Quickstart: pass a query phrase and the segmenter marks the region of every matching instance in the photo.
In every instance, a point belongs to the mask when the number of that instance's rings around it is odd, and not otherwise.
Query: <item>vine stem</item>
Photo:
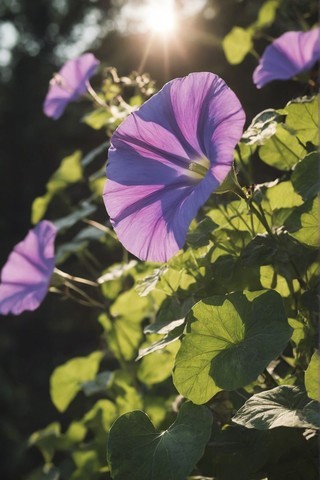
[[[100,98],[92,87],[89,81],[86,82],[86,87],[88,92],[94,100],[98,105],[103,107],[108,108],[108,105]]]
[[[61,277],[71,281],[84,284],[95,287],[98,287],[99,285],[98,283],[81,277],[71,275],[55,267],[54,269],[54,273],[55,273]]]

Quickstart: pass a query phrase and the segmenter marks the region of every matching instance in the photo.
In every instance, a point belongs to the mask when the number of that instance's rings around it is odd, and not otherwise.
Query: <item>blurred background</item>
[[[264,0],[177,0],[173,2],[175,15],[164,8],[166,0],[50,0],[0,0],[0,217],[0,268],[15,244],[22,239],[30,227],[30,210],[33,199],[44,194],[46,181],[57,168],[62,158],[78,148],[86,152],[103,142],[105,136],[103,131],[94,131],[79,120],[85,114],[85,106],[80,102],[72,103],[58,122],[43,116],[42,107],[50,79],[65,61],[88,51],[93,52],[103,65],[116,67],[120,75],[128,75],[132,70],[150,73],[159,89],[167,80],[196,71],[210,71],[222,77],[239,97],[246,111],[248,122],[260,111],[269,107],[282,107],[290,98],[301,93],[298,84],[291,82],[276,82],[260,91],[255,88],[252,81],[252,73],[258,61],[254,55],[248,55],[242,64],[235,66],[228,64],[222,49],[222,39],[236,25],[247,27],[255,19]],[[40,461],[40,454],[35,450],[25,448],[28,436],[57,418],[57,414],[49,398],[49,377],[55,367],[73,356],[84,355],[98,347],[100,331],[95,321],[83,310],[75,317],[72,305],[65,308],[63,318],[55,301],[49,296],[44,304],[35,313],[1,318],[0,335],[0,479],[5,480],[20,480]],[[276,37],[285,31],[302,29],[300,21],[305,10],[314,11],[314,18],[309,18],[310,24],[317,19],[317,2],[313,0],[283,0],[281,12],[267,34]],[[256,181],[272,179],[272,172],[264,168]],[[269,42],[264,37],[255,43],[259,54]],[[106,265],[112,263],[114,259],[106,259]]]

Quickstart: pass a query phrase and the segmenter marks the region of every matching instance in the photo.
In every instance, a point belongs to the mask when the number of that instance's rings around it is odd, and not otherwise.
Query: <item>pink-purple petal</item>
[[[100,63],[92,53],[86,53],[81,56],[66,62],[59,72],[54,77],[50,84],[48,92],[44,102],[43,109],[46,115],[54,119],[58,119],[62,114],[69,103],[79,98],[87,89],[86,82],[92,77]]]
[[[107,180],[104,193],[104,201],[111,220],[119,239],[126,249],[141,259],[156,261],[166,261],[176,253],[184,244],[188,227],[200,208],[229,172],[233,161],[233,149],[241,137],[245,118],[243,110],[237,97],[217,75],[201,71],[169,82],[137,111],[130,115],[120,126],[113,135],[107,168]],[[192,166],[209,164],[207,174],[195,174]]]
[[[15,246],[1,272],[0,295],[0,313],[4,315],[11,313],[17,315],[26,310],[33,311],[38,307],[44,298],[48,290],[50,279],[55,265],[54,252],[54,243],[57,231],[55,226],[50,221],[41,221],[34,229],[30,230],[25,239]]]
[[[274,41],[272,44],[267,47],[261,58],[258,66],[253,73],[253,80],[257,88],[261,88],[268,83],[274,80],[284,80],[289,79],[298,74],[311,68],[320,58],[320,28],[315,28],[307,32],[298,32],[294,31],[285,33]]]

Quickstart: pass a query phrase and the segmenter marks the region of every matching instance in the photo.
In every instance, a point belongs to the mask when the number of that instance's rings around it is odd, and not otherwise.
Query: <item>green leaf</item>
[[[72,459],[75,464],[77,468],[70,477],[70,480],[78,480],[97,479],[96,475],[100,468],[101,464],[99,460],[97,451],[87,449],[89,450],[76,450],[72,452]]]
[[[162,274],[169,268],[165,265],[153,270],[153,272],[149,275],[138,281],[135,288],[137,292],[138,292],[140,296],[145,296],[149,294],[156,286],[162,275]]]
[[[294,100],[288,104],[285,108],[287,112],[286,124],[288,128],[292,130],[293,134],[297,135],[298,139],[305,145],[308,141],[318,146],[319,133],[318,108],[318,95],[312,98],[304,97]]]
[[[77,394],[81,389],[83,384],[95,378],[99,367],[100,362],[103,356],[103,352],[94,352],[87,357],[77,357],[70,360],[63,365],[56,368],[50,378],[50,391],[51,399],[56,408],[61,412],[64,412]]]
[[[299,162],[296,166],[293,172],[291,179],[294,189],[302,196],[305,201],[314,197],[319,193],[320,189],[319,162],[319,156],[317,152],[308,154],[301,162]]]
[[[114,403],[113,404],[110,400],[102,399],[97,401],[91,409],[84,415],[83,422],[90,428],[98,429],[102,426],[106,433],[108,432],[113,422],[117,416],[117,409]]]
[[[70,214],[64,217],[54,220],[54,224],[59,231],[64,231],[69,228],[71,228],[74,224],[96,211],[97,206],[92,204],[88,202],[84,202],[76,208],[77,209]]]
[[[37,446],[40,450],[46,463],[51,462],[58,444],[61,433],[61,428],[59,423],[55,422],[50,424],[44,429],[33,433],[30,437],[28,442],[30,446]]]
[[[140,297],[135,290],[130,290],[116,297],[117,299],[110,308],[110,312],[114,319],[108,319],[105,313],[99,317],[99,321],[103,326],[106,331],[106,340],[110,348],[117,358],[129,361],[136,357],[138,349],[143,337],[141,325],[142,320],[150,314],[150,301],[145,297]]]
[[[113,265],[102,273],[102,274],[97,280],[99,284],[103,284],[103,283],[118,279],[126,276],[127,272],[133,268],[137,265],[137,261],[133,260],[131,260],[127,263],[118,263]]]
[[[266,191],[266,198],[269,203],[269,207],[273,212],[280,209],[284,208],[291,209],[292,207],[299,206],[303,203],[303,199],[297,192],[290,181],[286,181],[269,186]],[[297,167],[301,164],[298,162]]]
[[[244,133],[241,140],[244,144],[252,145],[256,144],[261,145],[265,143],[265,141],[276,133],[277,121],[283,116],[276,110],[272,109],[268,109],[263,111],[253,118],[252,122]]]
[[[71,155],[63,159],[60,166],[49,180],[46,186],[47,192],[44,196],[36,198],[33,203],[32,206],[31,220],[34,225],[42,219],[53,196],[70,185],[79,182],[83,177],[83,171],[81,161],[82,153],[78,150]]]
[[[143,400],[141,396],[137,390],[133,386],[129,384],[132,380],[127,373],[123,371],[117,371],[115,375],[111,391],[116,391],[116,398],[115,400],[118,411],[120,415],[127,413],[133,410],[139,410],[143,408]]]
[[[195,303],[194,297],[187,297],[184,301],[180,301],[175,297],[168,297],[162,304],[157,314],[156,321],[153,323],[145,327],[144,332],[145,333],[167,334],[183,324],[185,322],[185,318],[187,314]]]
[[[310,401],[305,392],[298,387],[282,385],[271,390],[262,392],[251,397],[238,411],[232,420],[236,423],[244,426],[248,428],[254,428],[260,430],[266,430],[278,427],[305,428],[320,428],[320,422],[318,404],[314,401]]]
[[[108,318],[106,314],[103,314],[99,316],[98,320],[105,330],[105,338],[110,349],[119,360],[124,360],[128,361],[133,360],[136,356],[143,337],[142,329],[140,325],[141,321],[132,321],[128,318],[122,317],[112,320]]]
[[[260,9],[259,12],[257,21],[253,25],[255,29],[261,29],[268,26],[272,24],[275,18],[277,10],[280,5],[280,0],[267,0]]]
[[[278,293],[271,291],[259,291],[257,292],[237,292],[223,296],[213,296],[197,303],[188,316],[188,325],[187,332],[181,343],[181,347],[177,355],[174,373],[174,383],[179,392],[197,404],[205,403],[221,389],[232,390],[245,386],[255,380],[268,364],[273,359],[283,350],[291,335],[291,329],[288,324],[282,300]]]
[[[268,289],[273,289],[277,291],[283,298],[288,297],[292,293],[288,285],[289,279],[286,278],[277,273],[273,267],[269,265],[260,267],[260,281],[263,288]],[[298,280],[292,280],[292,287],[294,292],[298,292],[300,290],[300,286]]]
[[[171,374],[173,369],[175,357],[179,347],[178,343],[167,343],[161,350],[159,349],[155,351],[144,357],[140,363],[138,368],[137,375],[139,380],[147,385],[151,385],[159,383],[163,381],[168,378]]]
[[[221,228],[230,231],[235,230],[238,236],[238,230],[253,233],[261,233],[265,232],[265,229],[258,219],[253,215],[248,206],[246,201],[242,199],[238,200],[232,201],[224,205],[220,205],[208,212],[207,216],[216,224]]]
[[[104,392],[107,388],[110,382],[112,376],[112,372],[106,371],[98,374],[94,380],[91,380],[82,384],[82,389],[85,395],[88,396],[94,395],[101,392]]]
[[[25,480],[60,480],[61,478],[60,472],[58,468],[57,468],[53,465],[49,463],[47,463],[42,467],[33,472],[25,478],[27,479]]]
[[[267,140],[264,145],[259,148],[259,155],[262,161],[263,161],[269,165],[280,170],[290,170],[305,156],[306,152],[305,148],[301,145],[295,135],[290,132],[283,124],[278,124],[276,134]]]
[[[222,44],[225,55],[227,59],[230,64],[237,64],[241,63],[247,54],[249,53],[253,46],[252,37],[252,33],[250,30],[246,30],[240,27],[234,27],[224,38]]]
[[[264,432],[252,429],[246,429],[237,425],[227,426],[223,430],[213,433],[213,437],[210,443],[212,450],[213,475],[220,480],[243,480],[254,479],[263,477],[255,475],[257,472],[262,471],[268,457],[268,453],[269,442]]]
[[[310,441],[306,440],[303,429],[281,427],[269,430],[258,430],[251,428],[245,428],[239,425],[226,426],[218,433],[214,432],[210,441],[212,465],[212,474],[216,480],[318,480],[317,463],[316,458],[311,458],[317,454],[317,436],[313,437]],[[300,469],[300,462],[304,462],[304,470]]]
[[[129,319],[133,322],[138,322],[142,320],[147,317],[150,311],[150,304],[149,299],[139,296],[135,290],[129,290],[118,296],[117,300],[113,304],[110,309],[110,312],[113,317],[125,317]]]
[[[293,328],[293,332],[291,338],[291,339],[295,344],[297,347],[301,341],[305,338],[305,324],[302,322],[293,318],[288,318],[288,322],[291,327]]]
[[[50,193],[48,193],[44,195],[45,196],[35,198],[32,204],[31,211],[31,221],[34,225],[38,223],[44,216],[47,210],[47,209],[52,197]]]
[[[301,227],[291,229],[289,225],[288,229],[292,236],[301,242],[305,244],[313,247],[317,247],[319,242],[319,221],[318,200],[319,199],[315,198],[309,211],[301,213],[299,220]],[[295,215],[295,212],[292,213]]]
[[[86,115],[82,120],[83,122],[92,128],[96,130],[98,130],[108,125],[112,116],[111,112],[106,108],[105,107],[101,107]]]
[[[95,227],[90,226],[83,229],[69,242],[64,243],[56,249],[56,264],[63,263],[70,255],[78,253],[82,250],[88,245],[90,241],[97,241],[101,240],[105,237],[106,233]]]
[[[164,432],[157,432],[146,414],[140,411],[136,411],[123,415],[113,425],[110,431],[108,446],[108,461],[111,467],[111,472],[113,480],[167,480],[172,477],[176,480],[185,480],[188,475],[202,456],[205,447],[210,437],[212,419],[211,414],[206,407],[199,407],[186,402],[181,408],[175,422]]]
[[[320,401],[319,388],[320,359],[319,354],[316,350],[312,357],[307,369],[305,373],[305,385],[308,396],[313,399]]]
[[[65,188],[69,185],[77,182],[82,180],[83,175],[83,171],[81,161],[82,153],[78,150],[71,155],[63,159],[60,166],[57,170],[52,176],[47,184],[47,190],[51,195]]]
[[[152,353],[157,352],[161,350],[175,342],[180,338],[184,330],[184,321],[179,320],[181,321],[171,322],[174,323],[182,322],[177,327],[173,329],[166,335],[160,340],[158,340],[150,345],[148,343],[147,346],[143,345],[139,350],[139,354],[136,360],[139,360],[144,357]]]

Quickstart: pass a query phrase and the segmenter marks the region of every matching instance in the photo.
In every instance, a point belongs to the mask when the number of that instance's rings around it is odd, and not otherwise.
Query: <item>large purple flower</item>
[[[55,74],[50,83],[49,89],[43,106],[44,113],[50,118],[57,119],[62,115],[67,105],[71,102],[77,99],[86,92],[88,81],[95,72],[100,62],[96,59],[92,53],[86,53],[81,56],[66,62],[59,72],[60,73]]]
[[[57,231],[55,226],[50,221],[41,221],[34,229],[30,230],[25,239],[15,246],[1,272],[0,295],[0,313],[4,315],[11,313],[17,315],[26,310],[35,310],[40,304],[47,293],[51,276],[54,269],[54,243]]]
[[[298,74],[311,68],[320,58],[320,28],[316,28],[306,32],[295,32],[297,31],[287,32],[278,38],[270,45],[266,49],[261,58],[258,66],[253,73],[253,80],[258,89],[273,80],[284,80],[289,79]]]
[[[238,99],[221,78],[211,73],[202,72],[193,74],[169,82],[137,111],[131,114],[113,134],[107,169],[107,180],[104,193],[104,201],[112,223],[122,244],[137,257],[154,261],[166,261],[184,245],[187,230],[191,221],[212,192],[221,184],[231,167],[233,160],[233,151],[242,134],[245,115]]]

